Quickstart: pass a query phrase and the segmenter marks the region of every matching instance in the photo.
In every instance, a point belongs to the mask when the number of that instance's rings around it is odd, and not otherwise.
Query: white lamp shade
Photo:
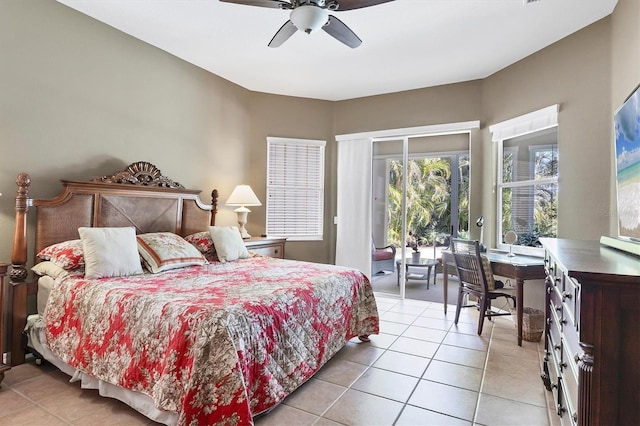
[[[262,204],[249,185],[237,185],[227,200],[225,205],[236,206],[261,206]]]
[[[307,5],[302,6],[299,6],[292,10],[290,17],[291,22],[300,30],[309,34],[318,30],[328,22],[328,13],[326,9],[323,9],[317,6]]]

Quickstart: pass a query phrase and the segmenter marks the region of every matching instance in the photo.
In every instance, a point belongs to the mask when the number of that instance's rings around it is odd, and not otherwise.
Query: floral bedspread
[[[355,269],[255,256],[249,259],[178,269],[157,274],[148,274],[118,278],[88,280],[76,275],[56,282],[45,311],[46,343],[53,353],[73,367],[104,381],[146,394],[152,398],[159,409],[179,412],[179,423],[185,425],[252,424],[252,416],[271,408],[309,378],[352,337],[378,333],[378,312],[369,280]]]

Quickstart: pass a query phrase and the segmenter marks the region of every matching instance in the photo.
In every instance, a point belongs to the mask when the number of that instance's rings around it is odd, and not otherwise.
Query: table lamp
[[[247,239],[251,238],[245,228],[247,221],[247,217],[250,210],[245,206],[261,206],[261,203],[249,185],[237,185],[227,200],[225,205],[234,206],[240,206],[234,210],[237,214],[237,218],[241,235],[243,239]]]

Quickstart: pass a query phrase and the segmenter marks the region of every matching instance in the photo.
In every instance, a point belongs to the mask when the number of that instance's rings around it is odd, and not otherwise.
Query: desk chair
[[[480,255],[479,242],[459,239],[451,239],[451,251],[454,258],[459,279],[459,291],[456,309],[455,324],[458,324],[461,308],[470,307],[478,307],[480,314],[478,326],[478,335],[482,334],[484,319],[487,317],[510,315],[510,312],[500,312],[491,310],[491,301],[500,297],[504,297],[508,300],[512,300],[515,308],[516,301],[515,297],[507,293],[496,291],[493,275],[490,263],[487,258]],[[471,294],[478,299],[477,304],[471,304],[463,305],[464,296]]]

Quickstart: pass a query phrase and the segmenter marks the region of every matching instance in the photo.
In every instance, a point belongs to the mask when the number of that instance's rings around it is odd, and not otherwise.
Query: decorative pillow
[[[43,260],[47,260],[53,262],[58,266],[65,269],[76,269],[84,266],[83,248],[81,239],[76,239],[54,244],[45,248],[38,253],[37,257]]]
[[[155,273],[171,269],[195,265],[202,265],[207,263],[207,261],[197,248],[178,235],[168,232],[161,232],[157,233],[148,233],[137,236],[138,251],[151,271]]]
[[[69,272],[65,269],[61,267],[50,261],[42,261],[33,266],[31,269],[33,272],[40,276],[49,276],[55,279],[59,277],[65,277],[69,275]]]
[[[129,275],[142,274],[143,272],[137,247],[135,229],[131,227],[119,227],[98,228],[80,227],[78,230],[83,246],[85,262],[85,277],[90,279],[95,278],[125,276]]]
[[[222,263],[250,257],[250,255],[245,245],[238,228],[234,226],[225,227],[223,226],[211,226],[209,228],[218,259]]]
[[[213,252],[214,248],[213,242],[209,231],[202,231],[185,237],[184,240],[190,243],[196,247],[198,251],[204,254],[208,254]]]
[[[491,291],[495,290],[495,281],[491,266],[491,264],[489,260],[485,255],[481,256],[482,264],[485,274],[489,291]]]

